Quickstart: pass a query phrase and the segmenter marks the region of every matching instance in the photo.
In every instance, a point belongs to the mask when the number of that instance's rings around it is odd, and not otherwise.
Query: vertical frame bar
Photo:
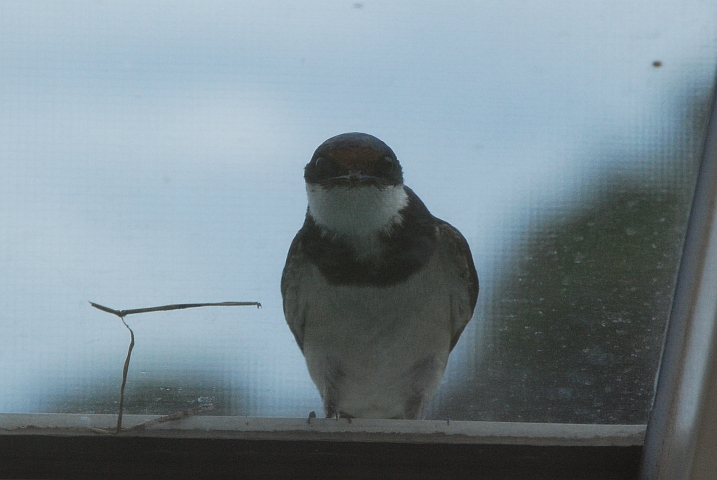
[[[707,137],[691,212],[683,254],[658,377],[655,401],[648,425],[642,461],[641,479],[678,480],[692,478],[701,478],[699,472],[717,473],[717,453],[704,450],[717,442],[717,416],[713,413],[717,408],[717,290],[717,113],[713,102]]]

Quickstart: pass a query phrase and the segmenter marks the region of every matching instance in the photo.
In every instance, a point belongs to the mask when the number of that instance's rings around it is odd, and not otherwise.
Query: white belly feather
[[[337,367],[341,372],[341,377],[335,384],[338,410],[353,416],[368,418],[404,417],[407,401],[419,392],[427,400],[431,398],[439,386],[448,357],[451,338],[451,294],[444,268],[434,255],[433,259],[419,272],[403,283],[385,287],[329,285],[312,265],[302,278],[301,296],[305,314],[304,337],[304,352],[309,371],[320,392],[324,395]]]

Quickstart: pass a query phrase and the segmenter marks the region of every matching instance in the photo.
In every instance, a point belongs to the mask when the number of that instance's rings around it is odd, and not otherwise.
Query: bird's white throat
[[[354,245],[362,256],[374,253],[376,243],[381,232],[402,221],[402,217],[399,212],[408,204],[408,196],[403,185],[382,187],[366,186],[356,188],[337,186],[327,189],[317,185],[306,183],[308,199],[309,213],[317,224],[331,234],[344,237]]]

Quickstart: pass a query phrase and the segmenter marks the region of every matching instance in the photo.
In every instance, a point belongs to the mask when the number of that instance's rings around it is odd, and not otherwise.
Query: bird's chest
[[[421,270],[403,282],[384,286],[348,285],[333,285],[327,282],[315,266],[303,283],[305,303],[304,349],[308,362],[322,361],[326,356],[341,359],[343,364],[380,369],[390,365],[398,369],[410,366],[418,358],[432,355],[436,351],[448,350],[451,332],[450,323],[450,285],[440,264],[432,260]]]

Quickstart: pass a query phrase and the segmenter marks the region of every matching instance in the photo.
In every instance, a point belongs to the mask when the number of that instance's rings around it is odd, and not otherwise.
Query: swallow
[[[392,149],[381,140],[369,134],[353,132],[331,137],[318,147],[304,170],[308,206],[304,223],[291,243],[281,281],[281,289],[285,318],[305,358],[309,373],[323,400],[326,417],[417,419],[439,388],[450,354],[473,315],[479,292],[478,277],[468,243],[458,230],[446,222],[433,216],[417,195],[403,183],[402,167]]]

